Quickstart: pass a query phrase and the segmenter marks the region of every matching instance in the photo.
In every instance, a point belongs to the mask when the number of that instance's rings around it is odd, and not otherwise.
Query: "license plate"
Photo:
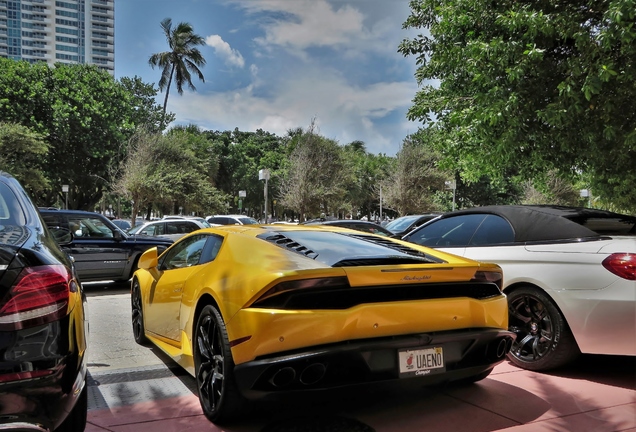
[[[398,355],[400,377],[421,376],[444,372],[445,370],[443,351],[443,347],[434,347],[432,348],[409,350],[399,350]]]

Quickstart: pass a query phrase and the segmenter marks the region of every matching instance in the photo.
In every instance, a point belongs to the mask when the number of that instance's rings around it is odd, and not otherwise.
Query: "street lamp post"
[[[62,190],[64,194],[65,192],[65,209],[68,210],[68,197],[69,185],[62,185]]]
[[[265,215],[265,223],[267,223],[268,213],[268,181],[270,177],[270,173],[269,169],[263,169],[259,170],[259,180],[265,180],[264,189],[264,195],[265,203],[264,207]]]
[[[238,194],[239,198],[239,203],[238,201],[239,207],[239,213],[242,214],[243,212],[243,208],[242,204],[243,202],[243,198],[246,198],[246,191],[244,190],[240,190]]]
[[[380,205],[379,210],[380,222],[381,224],[383,220],[382,211],[382,187],[380,184],[379,189]]]

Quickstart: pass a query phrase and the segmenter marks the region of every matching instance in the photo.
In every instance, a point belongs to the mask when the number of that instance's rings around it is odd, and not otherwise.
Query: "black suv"
[[[77,271],[82,282],[102,280],[112,280],[120,282],[128,281],[136,269],[138,260],[142,253],[152,247],[158,247],[159,254],[173,243],[173,239],[147,236],[135,236],[127,235],[103,215],[94,212],[40,208],[40,212],[47,226],[55,232],[60,229],[70,230],[73,235],[73,240],[62,247],[74,258]]]
[[[86,350],[87,346],[88,323],[85,311],[86,298],[77,277],[72,260],[57,246],[73,239],[69,231],[60,230],[56,239],[46,227],[34,205],[16,179],[0,170],[0,429],[67,432],[84,432],[87,418]]]

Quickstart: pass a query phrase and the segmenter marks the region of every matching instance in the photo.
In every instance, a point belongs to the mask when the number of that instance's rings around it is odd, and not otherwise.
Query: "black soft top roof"
[[[541,241],[593,237],[598,237],[604,233],[591,229],[585,226],[591,220],[620,220],[632,225],[630,233],[633,234],[636,223],[636,217],[616,213],[608,211],[588,208],[546,205],[504,205],[502,206],[484,206],[447,213],[440,217],[444,218],[455,215],[483,213],[497,215],[509,221],[515,231],[515,242]]]

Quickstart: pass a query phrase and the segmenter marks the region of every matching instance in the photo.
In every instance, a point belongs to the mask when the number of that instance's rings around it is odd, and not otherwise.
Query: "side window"
[[[87,238],[113,238],[113,232],[110,227],[105,224],[101,219],[92,217],[86,217],[70,215],[68,218],[69,220],[69,228],[76,237]]]
[[[177,234],[181,232],[179,229],[180,222],[176,221],[171,221],[166,223],[166,234]]]
[[[222,237],[215,235],[207,235],[207,240],[204,248],[202,254],[200,262],[201,264],[213,261],[216,257],[221,246],[223,241]]]
[[[0,225],[24,225],[26,222],[24,214],[16,197],[11,190],[4,183],[0,183]]]
[[[45,214],[41,214],[42,218],[49,229],[50,228],[62,227],[66,228],[65,223],[64,225],[63,217],[59,214],[47,213],[43,213]]]
[[[181,223],[180,229],[180,233],[190,233],[199,229],[199,227],[196,223],[188,221]]]
[[[140,230],[139,234],[150,236],[155,236],[159,235],[164,234],[164,224],[162,223],[154,223],[156,224],[151,224],[141,230]]]
[[[409,236],[408,241],[418,244],[430,247],[462,247],[468,245],[477,228],[485,218],[486,215],[472,214],[470,215],[462,215],[439,220],[428,225]]]
[[[181,242],[170,250],[160,266],[162,270],[168,270],[198,265],[208,236],[202,235],[198,235],[189,238]]]
[[[514,241],[514,232],[509,222],[499,216],[493,215],[488,215],[479,227],[470,241],[469,246],[478,246],[511,243]]]

